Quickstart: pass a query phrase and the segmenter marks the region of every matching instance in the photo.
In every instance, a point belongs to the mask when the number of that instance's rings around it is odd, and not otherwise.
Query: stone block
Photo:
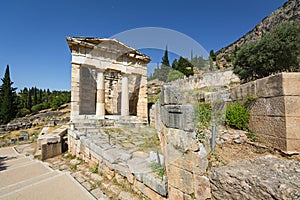
[[[210,183],[209,179],[205,176],[202,176],[194,175],[195,192],[194,192],[196,200],[202,200],[211,199],[211,192]]]
[[[167,172],[168,182],[169,186],[175,187],[176,188],[180,188],[181,191],[187,194],[192,194],[194,191],[194,187],[193,174],[190,172],[183,169],[177,167],[171,164],[169,164]]]
[[[186,199],[184,197],[184,193],[181,191],[171,186],[169,186],[169,195],[168,195],[170,200],[182,200]]]
[[[163,89],[160,95],[160,104],[163,105],[181,105],[182,103],[182,96],[180,92],[179,88],[178,88],[174,86],[169,85],[165,85],[164,84]]]
[[[285,97],[283,96],[278,96],[280,97],[262,98],[258,98],[257,100],[253,101],[251,105],[250,106],[251,115],[254,116],[265,116],[263,115],[272,116],[285,116]]]
[[[300,95],[300,89],[299,91],[300,85],[300,73],[292,73],[288,72],[290,73],[281,73],[282,77],[282,82],[284,93],[284,95]]]
[[[300,116],[296,117],[286,117],[286,138],[289,139],[293,139],[300,140],[300,134],[299,130],[300,126]]]
[[[257,96],[260,97],[266,97],[281,96],[284,94],[282,84],[282,75],[280,74],[275,74],[277,75],[267,77],[260,79],[256,80],[256,84]]]
[[[134,187],[136,190],[141,192],[146,196],[151,199],[160,200],[165,200],[165,198],[161,196],[157,193],[146,186],[141,182],[139,181],[135,181],[134,183]]]
[[[300,96],[284,96],[285,104],[285,116],[292,117],[299,116],[300,118]]]
[[[249,129],[259,136],[271,136],[281,138],[285,138],[286,136],[286,119],[285,117],[281,117],[261,116],[250,116],[249,125]]]
[[[161,114],[161,119],[165,126],[169,128],[173,128],[188,131],[194,131],[194,111],[192,106],[190,105],[167,105],[162,107],[160,112]]]
[[[111,164],[115,164],[123,162],[125,162],[131,158],[131,154],[121,150],[117,149],[108,149],[110,150],[106,150],[103,155],[103,158],[110,162]]]
[[[133,173],[135,177],[138,181],[143,182],[143,177],[152,172],[150,165],[151,164],[143,159],[139,158],[134,158],[128,161],[127,160],[127,164],[131,172],[132,173]]]
[[[116,164],[113,164],[113,168],[116,172],[125,177],[129,176],[131,173],[131,172],[126,164],[120,163]]]
[[[288,153],[292,153],[297,152],[295,153],[300,153],[300,139],[287,139],[286,142],[286,150],[283,150]]]
[[[150,188],[156,192],[160,195],[163,196],[167,196],[167,183],[166,179],[162,179],[158,177],[157,176],[157,175],[150,173],[152,174],[147,174],[147,176],[144,176],[143,179],[143,183]]]
[[[266,135],[259,135],[259,140],[266,144],[266,145],[271,146],[275,148],[279,149],[283,151],[287,151],[287,139],[285,138],[280,138],[276,136]]]

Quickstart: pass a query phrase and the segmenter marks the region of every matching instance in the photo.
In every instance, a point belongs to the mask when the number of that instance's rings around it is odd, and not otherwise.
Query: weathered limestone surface
[[[292,160],[285,160],[279,159],[274,156],[269,155],[248,161],[244,161],[231,166],[226,166],[212,170],[210,176],[212,187],[212,194],[215,199],[288,199],[300,199],[300,163]]]
[[[250,103],[251,115],[249,124],[249,128],[261,138],[274,147],[287,152],[300,152],[300,132],[299,134],[300,122],[300,73],[281,73],[276,75],[275,75],[247,83],[232,89],[231,92],[231,96],[232,100],[246,101],[249,96],[257,98],[257,99]]]
[[[159,130],[159,139],[160,137],[162,151],[165,159],[165,166],[168,179],[168,193],[169,199],[189,199],[193,196],[197,196],[197,199],[205,199],[210,198],[210,187],[208,178],[204,179],[208,163],[206,150],[203,145],[197,141],[195,132],[194,131],[194,111],[192,105],[182,105],[182,97],[177,87],[169,85],[164,85],[161,93],[160,100],[155,106],[155,125],[157,130]]]

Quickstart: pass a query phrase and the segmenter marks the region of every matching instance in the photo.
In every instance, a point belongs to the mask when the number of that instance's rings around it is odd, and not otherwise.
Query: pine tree
[[[0,94],[1,98],[0,113],[1,123],[7,123],[16,116],[17,110],[16,101],[15,103],[16,97],[16,93],[15,90],[17,89],[12,87],[13,83],[10,78],[9,65],[7,65],[4,77],[2,80],[2,84],[0,87]]]
[[[162,65],[169,66],[170,68],[170,65],[168,57],[168,51],[167,46],[164,54],[164,55],[162,59],[162,63],[161,61]]]

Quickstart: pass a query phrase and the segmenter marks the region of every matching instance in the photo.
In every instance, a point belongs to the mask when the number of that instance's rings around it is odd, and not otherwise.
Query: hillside
[[[230,59],[234,51],[245,43],[258,40],[264,33],[268,32],[278,25],[284,22],[291,21],[292,21],[296,22],[300,24],[300,1],[298,0],[289,0],[289,1],[266,17],[257,25],[250,31],[242,37],[233,43],[223,48],[216,52],[217,56],[217,64],[220,68],[224,67],[228,67],[232,66],[231,59]]]

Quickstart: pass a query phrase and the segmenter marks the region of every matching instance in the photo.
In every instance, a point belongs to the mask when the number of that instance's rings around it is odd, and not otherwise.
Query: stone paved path
[[[11,147],[7,148],[0,148],[0,200],[4,199],[41,200],[39,199],[48,200],[68,200],[70,199],[83,200],[96,199],[90,194],[84,188],[67,173],[52,169],[43,163],[24,155],[18,153]]]

